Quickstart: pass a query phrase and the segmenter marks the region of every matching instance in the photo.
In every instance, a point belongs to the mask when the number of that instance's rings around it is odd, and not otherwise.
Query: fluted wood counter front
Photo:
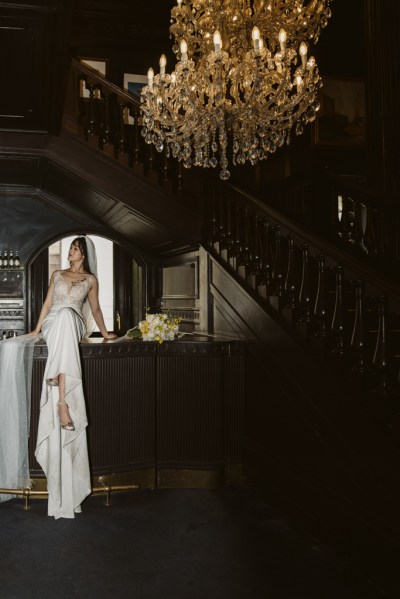
[[[227,480],[237,480],[241,473],[244,391],[245,343],[236,341],[204,341],[198,338],[158,344],[154,342],[128,341],[103,342],[102,338],[81,342],[83,378],[89,421],[88,433],[90,457],[93,475],[103,481],[128,480],[146,486],[215,486]],[[30,465],[32,477],[44,477],[34,457],[41,390],[47,351],[46,344],[40,343],[35,346],[33,371],[30,451]]]

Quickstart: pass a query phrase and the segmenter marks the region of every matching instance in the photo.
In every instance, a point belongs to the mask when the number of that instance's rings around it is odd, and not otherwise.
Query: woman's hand
[[[37,336],[41,333],[36,331],[32,331],[26,334],[28,336]]]
[[[104,339],[106,340],[110,340],[115,339],[117,338],[117,334],[113,333],[108,333],[108,331],[106,335],[104,335]]]

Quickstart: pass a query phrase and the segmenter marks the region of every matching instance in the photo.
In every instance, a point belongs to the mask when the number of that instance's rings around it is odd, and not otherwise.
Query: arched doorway
[[[146,266],[140,257],[114,240],[101,235],[89,233],[96,246],[98,252],[100,301],[106,320],[107,330],[112,330],[122,335],[130,328],[136,325],[142,317],[146,303]],[[55,270],[67,268],[67,249],[70,243],[79,233],[73,232],[59,237],[40,249],[28,267],[28,299],[26,311],[27,330],[32,330],[36,323],[44,300],[46,295],[51,274]]]

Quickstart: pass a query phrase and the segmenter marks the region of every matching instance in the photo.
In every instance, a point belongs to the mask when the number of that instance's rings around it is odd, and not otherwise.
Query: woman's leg
[[[58,377],[59,395],[59,414],[61,425],[67,425],[72,423],[72,421],[69,412],[68,406],[65,400],[65,374],[60,373]]]

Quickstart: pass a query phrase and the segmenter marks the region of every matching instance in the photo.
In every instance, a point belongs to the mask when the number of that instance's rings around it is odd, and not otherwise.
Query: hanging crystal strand
[[[387,304],[385,296],[378,297],[378,330],[375,348],[373,358],[373,367],[379,378],[379,382],[373,391],[380,394],[385,395],[388,393],[387,370],[387,349],[386,326],[386,315],[387,311],[386,306]]]
[[[294,234],[289,233],[287,237],[288,247],[288,257],[287,268],[284,287],[285,291],[286,298],[286,302],[285,307],[294,311],[295,307],[296,274],[295,269],[295,251]]]
[[[343,311],[343,266],[336,266],[336,279],[335,304],[331,326],[331,330],[333,337],[333,346],[332,351],[342,357],[344,353],[344,334]]]
[[[315,335],[325,339],[327,332],[327,308],[326,301],[325,278],[325,257],[322,253],[317,256],[318,266],[318,278],[316,299],[314,307],[315,327]]]
[[[228,161],[226,153],[227,145],[227,136],[226,131],[224,126],[220,126],[219,132],[220,154],[221,154],[220,161],[220,165],[222,170],[220,171],[219,176],[221,180],[226,180],[230,178],[230,173],[227,169],[228,165]]]
[[[298,322],[304,322],[308,324],[310,321],[310,305],[311,301],[310,292],[309,269],[309,247],[307,243],[304,243],[302,249],[302,270],[300,288],[298,302],[301,309],[301,315]]]
[[[274,286],[273,296],[281,297],[283,292],[285,271],[284,272],[283,258],[283,254],[281,244],[281,235],[280,226],[276,225],[274,229],[274,261],[272,275]]]
[[[353,328],[350,345],[355,355],[355,362],[352,368],[353,372],[363,373],[365,369],[365,347],[364,314],[364,282],[360,280],[355,282],[355,316]]]

